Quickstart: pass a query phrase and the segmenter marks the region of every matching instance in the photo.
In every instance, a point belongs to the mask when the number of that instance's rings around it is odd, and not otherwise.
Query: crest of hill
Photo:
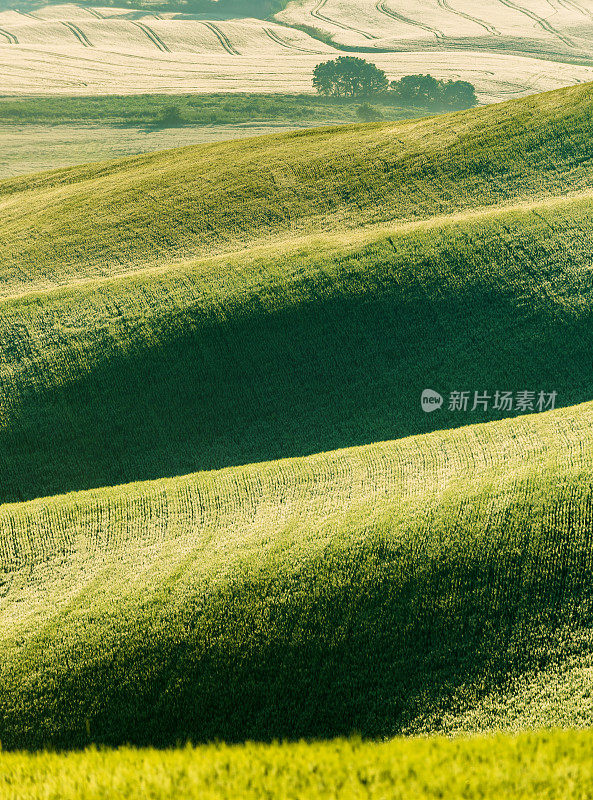
[[[592,528],[592,404],[593,378],[590,86],[406,126],[369,126],[263,139],[254,146],[195,148],[2,183],[5,294],[0,309],[0,740],[4,748],[77,747],[88,743],[169,745],[178,741],[331,737],[357,730],[366,736],[518,725],[591,724],[589,666],[593,655]],[[436,389],[558,390],[562,410],[427,433],[469,419],[422,414],[418,393],[428,385]],[[331,236],[318,231],[340,223],[351,229]]]
[[[592,185],[592,85],[588,84],[476,110],[411,122],[325,129],[173,150],[104,164],[73,168],[0,182],[0,210],[3,222],[0,238],[0,291],[4,296],[93,276],[114,274],[217,252],[238,250],[254,243],[390,221],[411,220],[587,188]]]

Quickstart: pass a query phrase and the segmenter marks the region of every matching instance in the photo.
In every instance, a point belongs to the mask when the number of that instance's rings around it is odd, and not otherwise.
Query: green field
[[[546,797],[550,800],[582,800],[592,795],[593,779],[590,754],[593,744],[591,732],[560,732],[464,739],[397,740],[379,745],[352,740],[315,744],[216,746],[168,751],[122,749],[116,753],[93,750],[61,756],[53,754],[3,756],[0,789],[5,800],[40,800],[57,797],[67,800],[102,800],[107,797],[136,798],[207,800],[259,800],[263,797],[278,800],[318,800],[338,796],[344,800],[397,798],[401,800],[457,800],[461,798],[492,800],[529,800]]]
[[[158,128],[141,128],[104,124],[65,123],[60,125],[28,123],[22,124],[0,123],[0,137],[3,146],[0,155],[0,180],[41,171],[73,166],[85,163],[137,155],[163,149],[230,140],[293,130],[311,126],[295,124],[289,125],[264,123],[260,124],[189,126]]]
[[[356,115],[361,102],[308,95],[203,94],[199,95],[162,95],[61,97],[0,97],[0,137],[2,144],[0,155],[0,179],[51,169],[145,153],[161,149],[221,141],[322,125],[360,122]],[[436,110],[404,108],[382,101],[371,106],[389,121],[429,115]]]
[[[290,244],[296,235],[307,237],[388,222],[392,224],[591,189],[591,84],[494,106],[407,122],[354,125],[202,146],[30,176],[0,182],[0,205],[3,221],[0,248],[1,295],[54,286],[83,278],[120,274],[135,269],[167,265],[214,253],[226,253],[269,242]]]
[[[593,419],[592,320],[593,202],[592,87],[587,85],[477,110],[413,121],[337,127],[173,150],[0,181],[0,741],[4,750],[78,749],[92,745],[170,748],[189,742],[203,747],[167,752],[132,750],[0,755],[0,789],[9,797],[36,797],[44,769],[51,772],[53,796],[258,797],[589,797],[591,789],[588,730],[593,724]],[[428,387],[441,391],[556,391],[558,408],[547,412],[420,410],[420,392]],[[383,741],[409,734],[487,734],[505,730],[500,737]],[[510,735],[521,729],[568,728],[566,732]]]
[[[2,506],[1,522],[6,598],[2,601],[0,723],[3,747],[80,746],[89,743],[171,746],[180,741],[334,737],[356,731],[370,738],[430,730],[477,730],[505,726],[505,714],[494,720],[488,712],[492,703],[510,702],[521,709],[511,726],[562,725],[566,693],[574,699],[569,724],[591,724],[593,709],[588,701],[591,645],[591,469],[593,406],[585,406],[293,460],[223,470]],[[550,695],[542,707],[537,698],[546,687]]]
[[[81,123],[136,127],[187,126],[258,124],[271,123],[288,125],[355,122],[361,101],[350,98],[335,98],[312,94],[219,94],[158,95],[137,95],[17,97],[11,96],[0,97],[0,124],[37,124],[56,125]],[[388,119],[396,120],[419,115],[426,109],[404,108],[384,97],[380,97],[372,105]],[[175,120],[170,118],[172,109],[179,117]]]
[[[79,285],[24,293],[27,279],[39,280],[41,270],[10,276],[8,263],[4,268],[5,290],[20,293],[0,303],[0,340],[3,352],[0,445],[0,499],[17,501],[68,491],[325,451],[493,418],[491,412],[423,414],[417,398],[426,385],[449,391],[479,389],[558,391],[558,405],[568,406],[589,399],[593,390],[590,262],[593,255],[592,200],[588,195],[573,199],[544,201],[511,210],[484,211],[476,216],[325,238],[302,239],[166,268],[137,270],[126,276],[87,280]],[[64,280],[55,238],[54,255],[44,279]]]

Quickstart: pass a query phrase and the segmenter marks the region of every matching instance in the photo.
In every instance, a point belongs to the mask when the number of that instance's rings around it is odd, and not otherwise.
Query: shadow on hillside
[[[325,298],[321,286],[317,297],[292,308],[271,312],[259,308],[257,298],[219,322],[190,310],[178,318],[161,318],[149,345],[129,340],[125,356],[106,347],[102,362],[85,375],[49,392],[34,392],[23,399],[20,412],[0,434],[0,502],[17,501],[69,491],[325,451],[498,418],[501,412],[450,412],[446,407],[430,415],[420,409],[420,393],[427,386],[448,395],[449,391],[558,390],[558,405],[573,405],[593,397],[593,327],[590,310],[562,319],[554,307],[518,311],[516,299],[475,287],[429,301],[420,284],[403,296],[399,289],[378,288],[373,298],[356,292]]]
[[[59,639],[53,629],[32,642],[20,667],[4,676],[0,696],[0,731],[4,748],[79,747],[89,743],[173,746],[182,741],[236,741],[334,737],[357,732],[366,737],[392,736],[431,714],[450,711],[453,715],[489,690],[500,687],[525,670],[540,667],[568,653],[571,623],[591,626],[593,605],[589,577],[593,565],[587,530],[590,523],[591,493],[566,514],[566,487],[558,486],[558,474],[538,475],[548,488],[526,508],[516,501],[501,505],[493,522],[473,517],[462,530],[457,529],[458,514],[434,520],[428,531],[411,516],[404,536],[394,536],[387,518],[365,533],[365,542],[355,547],[338,537],[319,557],[301,560],[299,567],[264,561],[211,590],[192,587],[190,573],[178,575],[173,593],[136,611],[123,607],[107,610],[98,597],[92,619],[81,628],[74,618],[62,621]],[[543,517],[551,521],[543,530],[539,522]]]

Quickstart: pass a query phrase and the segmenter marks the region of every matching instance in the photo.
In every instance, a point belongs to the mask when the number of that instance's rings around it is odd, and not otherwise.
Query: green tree
[[[423,75],[407,75],[400,80],[391,82],[391,88],[397,95],[400,100],[405,103],[420,106],[426,106],[438,102],[441,98],[442,91],[441,82],[429,74]]]
[[[385,72],[374,65],[360,58],[349,56],[340,56],[334,60],[321,63],[315,68],[313,76],[313,86],[321,94],[337,97],[366,97],[386,91],[390,85]]]
[[[470,83],[465,81],[450,81],[443,84],[442,93],[443,104],[452,108],[461,109],[474,107],[478,102],[474,86]]]
[[[454,109],[469,108],[478,104],[474,86],[470,83],[465,81],[446,81],[437,79],[427,73],[426,75],[407,75],[400,80],[391,82],[390,87],[395,96],[401,103],[423,107],[434,105],[439,105]]]

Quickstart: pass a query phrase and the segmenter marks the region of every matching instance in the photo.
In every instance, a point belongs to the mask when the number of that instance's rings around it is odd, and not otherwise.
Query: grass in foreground
[[[101,800],[105,798],[169,800],[181,798],[185,800],[327,800],[338,797],[342,800],[451,800],[584,800],[593,794],[593,734],[589,731],[547,731],[510,736],[493,736],[451,740],[441,738],[397,740],[379,744],[352,739],[320,743],[228,746],[221,745],[165,751],[122,749],[114,752],[90,750],[64,755],[40,753],[36,755],[0,754],[0,792],[5,800]]]

